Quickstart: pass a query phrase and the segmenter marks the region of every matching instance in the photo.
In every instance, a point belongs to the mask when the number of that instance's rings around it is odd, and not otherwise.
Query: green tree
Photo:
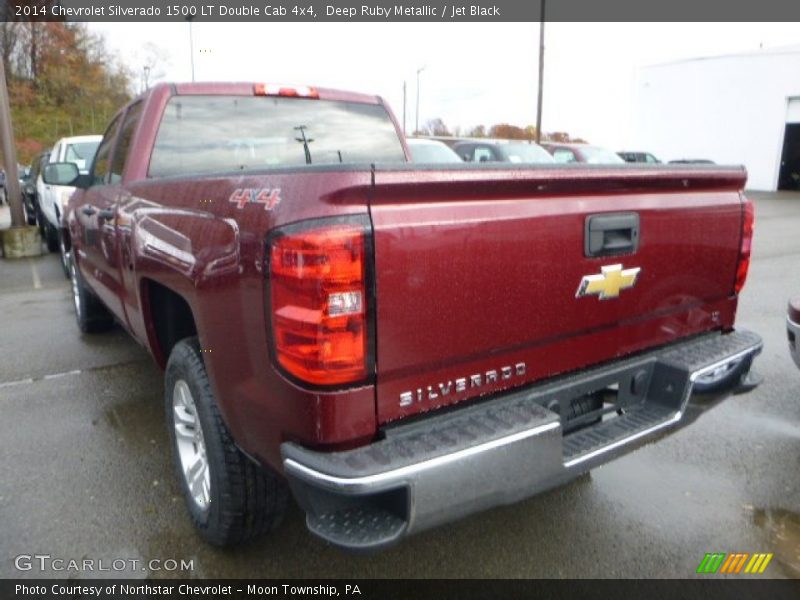
[[[19,161],[27,163],[38,152],[50,146],[61,136],[101,133],[114,113],[130,99],[131,79],[129,74],[108,51],[103,38],[89,31],[85,24],[54,22],[13,22],[0,25],[0,51],[5,64]]]

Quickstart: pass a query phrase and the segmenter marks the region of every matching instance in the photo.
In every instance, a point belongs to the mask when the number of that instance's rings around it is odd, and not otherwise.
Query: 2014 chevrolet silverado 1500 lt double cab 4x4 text
[[[693,396],[696,386],[732,388],[762,346],[757,334],[734,330],[735,310],[749,264],[753,209],[743,194],[744,169],[712,166],[413,165],[394,117],[380,98],[331,90],[252,84],[158,84],[125,107],[108,127],[88,176],[67,163],[47,165],[47,180],[79,187],[68,204],[63,233],[70,250],[72,288],[78,324],[83,332],[99,331],[117,320],[165,367],[165,405],[176,467],[194,526],[212,544],[236,543],[277,525],[290,490],[306,512],[310,531],[341,548],[382,548],[407,535],[497,505],[511,503],[557,485],[692,420],[725,394]]]

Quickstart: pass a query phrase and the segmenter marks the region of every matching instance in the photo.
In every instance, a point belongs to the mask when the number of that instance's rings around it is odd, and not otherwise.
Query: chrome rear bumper
[[[742,331],[723,335],[711,334],[515,391],[476,404],[387,430],[384,439],[358,449],[332,453],[317,452],[292,443],[282,444],[283,466],[295,496],[307,514],[307,525],[312,532],[335,545],[353,549],[375,549],[397,542],[401,537],[495,506],[512,503],[560,484],[633,449],[664,432],[687,424],[723,397],[704,398],[703,404],[689,405],[694,380],[730,362],[757,355],[763,343],[756,334]],[[625,401],[612,417],[565,435],[559,414],[544,407],[555,398],[573,398],[615,385]]]

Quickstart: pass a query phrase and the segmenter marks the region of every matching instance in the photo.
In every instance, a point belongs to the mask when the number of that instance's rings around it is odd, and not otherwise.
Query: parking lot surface
[[[766,343],[755,368],[766,380],[756,391],[729,399],[688,428],[596,470],[573,483],[518,504],[497,509],[415,536],[382,553],[355,556],[327,546],[306,532],[302,511],[292,505],[282,526],[273,535],[235,549],[222,550],[205,545],[192,531],[172,469],[163,414],[161,370],[121,329],[95,336],[81,336],[74,322],[71,293],[56,255],[0,262],[0,577],[63,577],[76,575],[52,570],[17,571],[14,558],[22,554],[46,554],[63,559],[139,560],[138,566],[116,574],[134,577],[337,577],[348,578],[375,577],[690,577],[707,552],[771,552],[776,555],[764,576],[800,578],[800,373],[789,358],[784,325],[787,297],[800,292],[800,194],[750,194],[757,204],[754,255],[749,280],[741,299],[738,325],[758,332]],[[166,571],[166,560],[191,561],[192,569]],[[78,576],[110,575],[87,572]]]

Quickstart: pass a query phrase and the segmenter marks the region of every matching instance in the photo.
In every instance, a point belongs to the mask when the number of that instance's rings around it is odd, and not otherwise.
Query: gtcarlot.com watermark
[[[133,558],[100,559],[84,558],[80,559],[57,557],[47,554],[20,554],[14,558],[15,568],[20,571],[80,573],[115,572],[185,572],[194,570],[194,559],[155,559],[145,560]]]

